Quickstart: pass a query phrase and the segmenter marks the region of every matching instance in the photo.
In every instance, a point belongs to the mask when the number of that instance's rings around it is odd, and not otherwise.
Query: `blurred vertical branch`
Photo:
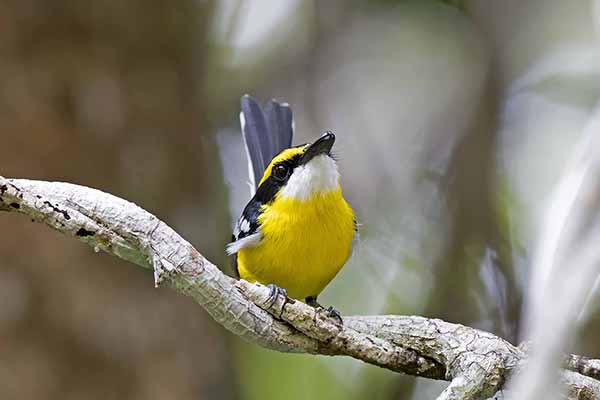
[[[510,257],[510,245],[507,240],[507,233],[501,230],[497,198],[499,197],[497,156],[498,114],[502,100],[502,90],[499,77],[502,73],[494,54],[494,40],[486,30],[485,24],[461,1],[460,6],[487,39],[490,57],[485,82],[481,90],[479,107],[473,111],[472,122],[453,150],[447,171],[442,180],[447,203],[447,214],[450,226],[449,240],[435,267],[435,283],[426,313],[462,323],[475,323],[488,319],[493,323],[492,331],[512,341],[516,340],[522,296]],[[480,308],[485,303],[485,309]]]
[[[597,248],[600,235],[600,218],[596,215],[600,196],[597,185],[600,180],[600,142],[597,134],[600,127],[600,102],[592,112],[561,178],[547,203],[533,260],[530,294],[526,310],[527,329],[526,334],[533,344],[532,355],[527,369],[515,377],[512,387],[515,399],[559,398],[556,382],[557,373],[547,372],[557,370],[562,359],[561,354],[575,336],[577,323],[578,317],[593,289],[594,283],[600,274],[600,253]]]

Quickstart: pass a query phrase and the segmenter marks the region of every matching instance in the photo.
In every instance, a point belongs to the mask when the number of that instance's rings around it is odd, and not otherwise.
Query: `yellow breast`
[[[287,290],[290,297],[302,300],[310,296],[317,296],[334,277],[346,262],[351,252],[352,242],[355,233],[353,211],[342,196],[341,186],[339,189],[312,196],[309,200],[303,201],[291,198],[277,197],[270,205],[263,205],[262,213],[259,217],[260,231],[263,236],[261,243],[257,247],[240,249],[237,256],[238,270],[241,278],[251,281],[257,281],[263,284],[274,284]]]

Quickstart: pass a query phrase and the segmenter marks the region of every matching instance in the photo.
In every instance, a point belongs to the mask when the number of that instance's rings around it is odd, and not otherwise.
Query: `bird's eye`
[[[273,172],[273,176],[278,180],[282,181],[286,179],[289,171],[287,166],[279,164],[281,165],[275,165]]]

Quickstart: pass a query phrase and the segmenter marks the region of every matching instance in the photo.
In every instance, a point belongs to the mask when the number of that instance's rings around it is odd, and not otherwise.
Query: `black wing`
[[[241,99],[241,112],[240,116],[244,141],[249,159],[250,179],[254,185],[255,189],[271,159],[285,149],[291,147],[293,135],[293,116],[291,108],[285,103],[281,104],[273,100],[268,101],[263,110],[254,98],[245,94]]]
[[[247,237],[254,234],[258,232],[259,225],[258,224],[258,218],[260,214],[261,210],[261,203],[257,201],[254,197],[246,206],[243,211],[242,214],[237,221],[233,233],[233,240],[234,242]]]
[[[231,267],[235,277],[240,278],[237,266],[237,251],[243,247],[256,245],[261,239],[258,222],[258,217],[260,213],[261,204],[253,198],[247,205],[243,211],[234,228],[232,236],[232,241],[227,247],[227,253],[232,256],[231,261]]]

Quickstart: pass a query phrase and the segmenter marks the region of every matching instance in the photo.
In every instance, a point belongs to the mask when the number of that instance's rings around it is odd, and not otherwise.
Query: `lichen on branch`
[[[275,303],[267,307],[265,301],[269,293],[268,287],[232,278],[224,274],[170,227],[156,217],[131,202],[94,189],[67,183],[0,178],[0,211],[19,213],[88,244],[97,251],[102,251],[154,271],[156,285],[167,284],[175,290],[194,299],[219,323],[232,332],[248,341],[276,351],[345,356],[397,372],[451,382],[438,399],[477,399],[490,397],[500,390],[508,377],[526,365],[527,355],[518,348],[493,334],[458,324],[415,316],[345,316],[342,323],[299,301],[290,301],[280,296]],[[600,383],[597,379],[599,361],[579,356],[568,356],[564,364],[565,370],[560,372],[560,378],[568,389],[568,398],[577,399],[600,397]]]

